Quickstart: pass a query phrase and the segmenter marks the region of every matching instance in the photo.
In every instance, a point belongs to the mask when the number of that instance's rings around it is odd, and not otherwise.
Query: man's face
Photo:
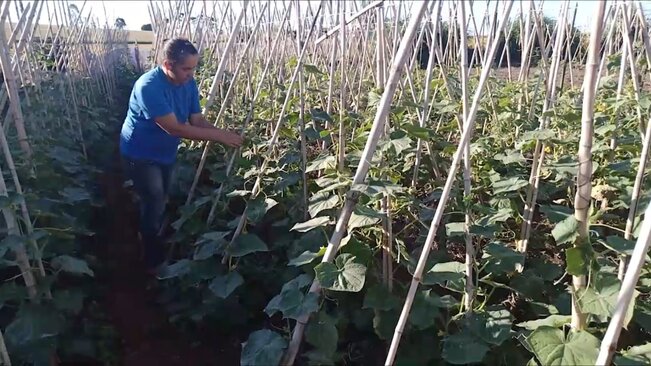
[[[194,75],[194,72],[198,64],[199,60],[199,55],[189,55],[184,57],[182,62],[172,65],[168,64],[167,67],[171,72],[171,76],[175,84],[180,85],[184,84],[192,79]]]

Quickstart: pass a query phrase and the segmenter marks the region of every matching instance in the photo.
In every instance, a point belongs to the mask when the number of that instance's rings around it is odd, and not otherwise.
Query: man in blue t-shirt
[[[164,59],[161,65],[154,68],[141,76],[136,82],[131,93],[127,115],[123,124],[120,137],[120,149],[125,165],[126,172],[140,198],[140,234],[144,244],[145,263],[149,271],[154,271],[164,260],[164,249],[159,237],[173,168],[181,138],[214,141],[230,147],[239,147],[243,140],[241,136],[233,132],[216,128],[204,118],[201,112],[198,89],[193,76],[199,60],[198,52],[191,42],[179,37],[166,42],[163,51]]]

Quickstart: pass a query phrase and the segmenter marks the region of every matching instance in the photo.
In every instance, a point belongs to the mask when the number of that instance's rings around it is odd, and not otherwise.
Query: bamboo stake
[[[612,364],[612,358],[617,348],[617,344],[630,304],[633,299],[636,283],[638,282],[641,270],[645,262],[647,253],[651,244],[651,205],[649,205],[646,210],[639,236],[632,254],[630,264],[626,272],[614,311],[611,320],[604,336],[596,362],[596,366],[606,366]],[[588,53],[588,58],[592,55]],[[648,143],[646,146],[648,153]]]
[[[595,94],[594,93],[598,77],[597,72],[599,64],[599,44],[603,30],[602,22],[605,10],[605,2],[598,2],[592,24],[588,57],[585,76],[582,115],[582,126],[578,152],[579,164],[574,205],[575,209],[574,216],[578,224],[578,237],[574,244],[575,248],[591,245],[589,239],[589,210],[591,206],[592,162],[592,155],[593,123]],[[577,331],[584,330],[586,326],[586,314],[581,310],[576,302],[577,293],[586,288],[586,275],[572,277],[572,328]]]

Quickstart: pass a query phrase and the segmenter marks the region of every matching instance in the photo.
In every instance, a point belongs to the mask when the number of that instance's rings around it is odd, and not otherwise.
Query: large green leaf
[[[55,311],[51,308],[42,305],[30,304],[26,304],[21,307],[15,317],[5,330],[5,340],[10,348],[18,348],[27,347],[39,341],[57,336],[63,329],[64,319]]]
[[[323,227],[327,225],[332,224],[330,218],[326,216],[319,216],[321,217],[316,217],[312,219],[302,223],[298,223],[294,225],[291,229],[291,231],[306,232],[314,229],[319,227]]]
[[[486,268],[487,273],[510,273],[515,271],[516,265],[524,263],[524,254],[512,248],[506,246],[506,244],[499,242],[490,242],[484,249],[483,259],[486,261]]]
[[[248,233],[239,236],[235,240],[231,246],[227,250],[229,254],[233,257],[241,257],[252,253],[259,252],[266,252],[269,250],[266,244],[255,234]]]
[[[161,269],[158,274],[158,279],[169,279],[178,277],[183,276],[187,274],[191,271],[192,261],[184,258],[172,264],[166,266]]]
[[[618,366],[640,366],[647,365],[651,364],[651,343],[647,343],[639,346],[634,346],[623,352],[621,356],[616,356],[615,363]]]
[[[327,248],[322,246],[318,252],[305,251],[298,256],[294,258],[289,261],[288,266],[300,266],[305,265],[311,263],[315,259],[323,256]]]
[[[578,223],[573,215],[566,217],[563,221],[556,224],[552,231],[552,235],[554,238],[557,244],[561,244],[574,241],[574,240],[578,235]]]
[[[66,255],[62,255],[53,259],[51,263],[53,268],[66,272],[73,274],[81,275],[85,274],[92,277],[94,276],[94,272],[88,267],[88,263],[84,260]]]
[[[542,326],[546,326],[556,328],[560,328],[566,325],[571,323],[571,315],[551,315],[547,317],[547,318],[529,321],[516,324],[516,326],[524,328],[528,330],[534,330]]]
[[[331,169],[335,168],[336,164],[336,157],[329,155],[313,160],[306,168],[306,173],[308,173],[319,170],[326,169]]]
[[[306,331],[306,341],[320,351],[318,352],[326,356],[331,356],[337,351],[338,333],[335,321],[333,318],[323,311],[320,311],[308,325]]]
[[[621,283],[615,275],[602,273],[598,273],[594,277],[590,286],[586,289],[577,292],[578,305],[582,311],[593,315],[601,322],[606,322],[614,311],[621,286]],[[634,289],[634,294],[626,315],[623,325],[626,329],[634,313],[635,300],[640,292]]]
[[[270,198],[265,198],[262,196],[258,196],[253,200],[249,201],[246,208],[246,212],[247,218],[250,222],[255,223],[259,222],[265,215],[269,210],[278,204],[278,202]]]
[[[511,337],[511,329],[513,317],[506,309],[493,309],[488,311],[474,313],[468,317],[468,330],[473,334],[486,343],[494,345],[499,345]]]
[[[347,253],[343,253],[336,258],[334,263],[321,263],[314,268],[316,276],[323,288],[335,291],[358,292],[362,289],[365,281],[366,270],[366,266],[356,262],[354,256]]]
[[[248,340],[242,344],[242,350],[240,364],[248,366],[273,366],[278,365],[282,357],[284,349],[287,347],[287,342],[282,336],[277,333],[267,329],[263,329],[254,332],[250,334]]]
[[[378,224],[383,216],[378,212],[372,209],[365,206],[357,206],[352,213],[348,225],[348,230],[350,231],[356,228],[360,228],[374,225]]]
[[[474,363],[479,363],[482,361],[489,349],[488,345],[486,344],[467,332],[462,330],[461,332],[445,337],[443,344],[443,349],[442,356],[444,360],[451,364],[460,365],[464,365]]]
[[[409,321],[416,329],[423,330],[433,326],[440,312],[439,310],[440,300],[439,296],[433,293],[431,289],[427,289],[417,293],[410,314]]]
[[[519,177],[510,177],[512,178],[501,179],[497,181],[493,182],[493,193],[496,195],[512,192],[516,191],[528,185],[528,181],[523,179]]]
[[[210,232],[202,234],[200,238],[197,242],[195,251],[193,255],[193,260],[205,260],[215,255],[216,254],[221,253],[228,243],[224,238],[231,233],[228,231],[223,232]]]
[[[584,365],[594,365],[597,357],[600,344],[599,339],[585,331],[570,332],[566,335],[563,330],[547,326],[540,326],[526,339],[535,355],[542,365],[549,366]]]
[[[427,285],[442,284],[448,281],[458,281],[465,278],[465,264],[460,262],[453,261],[453,262],[436,263],[430,270],[426,272],[423,278],[422,284]]]
[[[310,216],[314,218],[322,211],[334,208],[340,203],[340,197],[336,194],[330,194],[326,192],[317,193],[309,199],[309,205],[308,209]]]
[[[233,271],[226,274],[215,277],[209,286],[209,289],[218,297],[222,298],[226,298],[239,286],[245,282],[242,277],[237,271]]]
[[[273,316],[277,312],[281,312],[284,318],[297,319],[314,311],[318,310],[318,296],[313,293],[304,294],[303,288],[309,284],[310,277],[304,274],[290,281],[283,286],[280,294],[271,299],[264,310],[269,316]]]

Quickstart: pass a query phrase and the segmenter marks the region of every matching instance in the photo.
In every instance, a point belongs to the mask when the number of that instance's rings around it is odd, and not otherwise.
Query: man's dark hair
[[[189,40],[182,38],[173,38],[165,41],[163,48],[163,57],[174,65],[177,64],[182,63],[187,56],[192,55],[197,55],[198,52],[194,45]]]

